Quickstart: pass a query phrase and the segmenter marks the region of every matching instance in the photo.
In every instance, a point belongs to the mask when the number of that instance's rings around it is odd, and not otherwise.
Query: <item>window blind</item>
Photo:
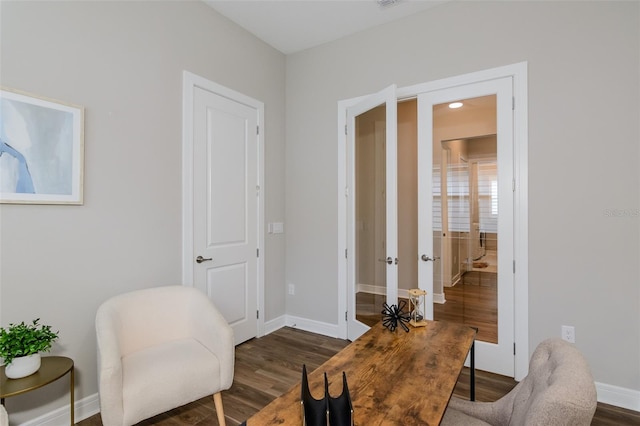
[[[467,163],[459,163],[457,164],[450,164],[447,168],[448,223],[450,232],[470,232],[470,213],[469,190],[469,168]]]
[[[484,162],[478,163],[478,185],[479,207],[479,220],[481,232],[497,233],[498,227],[498,196],[497,173],[497,163],[493,162]]]

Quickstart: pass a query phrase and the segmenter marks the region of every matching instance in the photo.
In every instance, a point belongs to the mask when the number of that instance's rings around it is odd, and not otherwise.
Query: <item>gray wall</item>
[[[0,205],[1,281],[0,324],[38,318],[60,330],[59,344],[53,352],[74,358],[77,369],[77,401],[97,393],[94,317],[98,305],[111,295],[141,288],[181,283],[181,136],[182,70],[190,71],[264,102],[266,121],[266,221],[271,222],[284,220],[284,127],[285,57],[200,2],[1,2],[1,85],[85,106],[85,181],[83,206]],[[266,319],[271,319],[284,315],[284,236],[266,234]],[[67,380],[62,380],[43,389],[5,401],[13,423],[25,421],[67,404]]]
[[[529,341],[531,351],[542,339],[559,335],[562,324],[576,326],[576,345],[587,357],[597,381],[640,391],[640,257],[639,176],[639,138],[640,14],[638,2],[450,2],[408,18],[287,57],[286,212],[287,219],[286,280],[296,285],[296,296],[287,296],[287,313],[337,325],[337,157],[337,101],[377,91],[393,82],[401,87],[528,60],[529,126]]]
[[[285,57],[198,2],[0,3],[0,84],[86,106],[85,206],[0,205],[0,324],[40,317],[60,330],[62,338],[55,352],[73,357],[77,366],[77,400],[97,393],[93,320],[97,306],[110,295],[140,288],[181,282],[181,236],[181,73],[183,68],[266,102],[266,222],[285,221],[285,235],[266,235],[266,319],[286,314],[337,324],[337,150],[336,101],[376,91],[392,82],[404,86],[528,60],[529,76],[530,348],[548,336],[558,336],[562,324],[576,325],[577,345],[589,359],[597,381],[640,391],[640,269],[640,220],[636,214],[640,199],[639,148],[640,85],[639,4],[634,2],[447,3],[421,14],[294,55]],[[62,381],[30,394],[6,400],[18,423],[67,404]],[[284,297],[284,280],[296,284],[296,295]]]

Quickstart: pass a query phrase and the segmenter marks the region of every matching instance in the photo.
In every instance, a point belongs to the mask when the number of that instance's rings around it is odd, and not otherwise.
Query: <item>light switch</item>
[[[271,229],[273,234],[282,234],[284,231],[284,224],[281,222],[276,222],[271,224]]]

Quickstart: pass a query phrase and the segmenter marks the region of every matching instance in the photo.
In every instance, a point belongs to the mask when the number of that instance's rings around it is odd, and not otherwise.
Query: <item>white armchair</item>
[[[234,371],[234,339],[232,329],[206,295],[194,288],[182,286],[167,286],[136,291],[113,297],[102,304],[96,313],[96,327],[98,350],[98,375],[101,415],[104,426],[127,426],[209,395],[213,395],[219,424],[226,425],[220,391],[231,388]]]
[[[4,406],[0,405],[0,426],[7,426],[9,425],[8,420],[8,415]]]

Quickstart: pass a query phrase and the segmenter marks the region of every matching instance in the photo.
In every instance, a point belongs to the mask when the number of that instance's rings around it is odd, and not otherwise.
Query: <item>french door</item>
[[[397,304],[398,255],[397,250],[397,193],[396,189],[397,147],[397,109],[396,86],[392,85],[377,93],[369,96],[347,109],[346,131],[347,135],[347,162],[355,166],[349,168],[346,193],[347,198],[348,234],[347,252],[348,290],[347,307],[348,339],[354,340],[367,331],[370,327],[356,318],[356,296],[359,284],[378,289],[388,304]],[[381,305],[376,304],[372,314],[380,316]]]
[[[366,98],[346,109],[346,150],[347,172],[346,178],[347,236],[347,310],[346,319],[347,336],[351,341],[367,331],[370,325],[357,318],[358,304],[357,295],[365,293],[382,295],[372,304],[371,313],[379,319],[383,300],[390,304],[398,304],[398,269],[413,262],[413,267],[417,266],[417,282],[402,283],[401,295],[408,288],[418,287],[427,291],[425,318],[434,319],[434,265],[439,271],[443,269],[442,238],[434,238],[434,155],[442,155],[436,147],[443,141],[434,140],[433,117],[434,106],[465,99],[492,96],[496,98],[497,176],[494,189],[499,202],[494,206],[498,214],[496,238],[500,250],[497,255],[496,292],[497,340],[489,342],[478,340],[476,347],[476,368],[514,377],[514,203],[513,186],[514,178],[512,90],[512,77],[503,77],[439,90],[417,92],[417,170],[418,191],[417,255],[398,259],[398,165],[397,140],[398,120],[396,87],[392,86]],[[473,223],[468,223],[469,240],[477,233]],[[447,259],[447,264],[461,263],[459,259]],[[460,122],[458,129],[464,137],[464,124]],[[444,302],[444,292],[440,284],[439,294]]]
[[[496,256],[494,281],[468,286],[468,293],[474,292],[483,286],[494,286],[494,299],[488,302],[496,305],[491,314],[497,316],[497,335],[495,339],[477,338],[476,343],[476,368],[512,377],[514,373],[514,168],[513,145],[512,76],[418,94],[418,240],[420,260],[418,269],[419,285],[430,293],[434,293],[433,269],[435,252],[446,252],[443,240],[453,244],[469,244],[466,259],[450,259],[442,264],[441,268],[461,267],[467,274],[474,273],[473,266],[486,267],[486,262],[473,262],[475,257],[472,248],[479,238],[478,226],[496,227],[490,231],[495,237]],[[434,162],[433,153],[440,153],[449,141],[435,140],[434,112],[452,102],[484,99],[495,96],[495,127],[497,154],[489,168],[494,171],[485,198],[496,224],[479,224],[480,220],[473,220],[473,169],[478,167],[478,163],[474,161],[471,149],[457,151],[455,159],[451,159],[450,163],[461,160],[438,178],[438,173],[446,170],[446,160],[441,160],[445,165],[440,169],[440,158]],[[448,190],[445,184],[442,190],[434,190],[434,179],[465,181],[462,190],[448,186],[455,195],[444,196]],[[438,208],[446,209],[448,204],[453,211],[464,200],[467,209],[459,217],[459,222],[452,221],[453,212],[439,214]],[[464,142],[467,122],[454,122],[449,125],[455,127],[460,139],[454,142]],[[483,327],[484,323],[478,323],[478,318],[471,317],[460,321],[473,326]],[[426,317],[434,319],[433,304],[427,303]],[[434,164],[438,165],[439,170],[434,175]],[[468,304],[464,301],[446,302]],[[462,288],[464,282],[454,285]],[[464,234],[464,238],[451,237]],[[437,217],[446,218],[438,222]]]

